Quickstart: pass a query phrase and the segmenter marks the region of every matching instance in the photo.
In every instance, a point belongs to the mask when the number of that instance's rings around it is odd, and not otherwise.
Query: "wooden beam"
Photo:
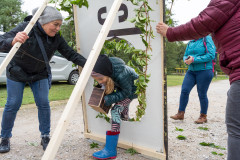
[[[80,41],[79,36],[80,38],[78,23],[78,19],[77,8],[79,8],[75,5],[73,5],[74,17],[75,32],[76,36],[76,44],[78,53],[80,53],[81,49],[80,45]],[[84,128],[84,132],[87,132],[88,128],[87,113],[86,102],[86,98],[84,90],[81,97],[82,97],[82,112],[83,116]],[[82,67],[79,66],[78,68],[79,70],[79,76],[82,71]]]
[[[0,75],[2,75],[3,71],[4,71],[11,60],[20,47],[22,43],[18,42],[16,43],[15,43],[13,47],[12,47],[10,51],[7,55],[5,59],[3,61],[0,66]],[[31,30],[38,19],[47,5],[49,0],[45,0],[41,7],[39,7],[39,8],[29,23],[26,27],[24,31],[25,32],[28,34]]]
[[[126,149],[132,148],[136,150],[137,152],[147,156],[162,160],[165,160],[166,159],[166,155],[164,153],[160,153],[156,151],[155,150],[140,146],[124,141],[119,140],[118,143],[118,147]],[[84,135],[86,139],[87,138],[92,139],[97,141],[105,143],[105,137],[98,135],[89,133],[85,133]]]
[[[69,121],[73,114],[76,106],[81,96],[89,78],[92,70],[95,64],[99,54],[106,39],[110,29],[112,25],[118,11],[123,0],[114,0],[113,4],[105,22],[100,32],[90,53],[87,61],[84,67],[77,83],[64,110],[62,115],[54,132],[49,144],[44,153],[42,160],[53,160],[57,152],[63,138],[65,132],[68,125]]]
[[[168,147],[168,138],[167,121],[167,85],[165,71],[165,63],[164,46],[164,40],[163,36],[160,36],[161,42],[161,55],[162,63],[161,61],[162,75],[162,99],[163,117],[163,129],[162,127],[164,134],[163,133],[164,147],[164,154],[168,156],[168,148],[165,147]],[[163,22],[164,20],[164,2],[163,0],[159,0],[160,10],[160,22]]]

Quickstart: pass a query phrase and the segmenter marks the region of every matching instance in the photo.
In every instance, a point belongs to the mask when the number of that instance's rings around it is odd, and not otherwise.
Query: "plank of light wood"
[[[99,54],[111,27],[118,11],[123,0],[114,0],[113,4],[105,22],[96,40],[92,50],[91,51],[87,61],[84,67],[77,83],[75,87],[65,108],[61,117],[50,141],[47,148],[46,149],[42,158],[42,160],[53,160],[57,152],[63,138],[65,132],[68,125],[69,121],[73,114],[76,106],[81,96],[89,78],[92,70],[95,64]]]
[[[0,74],[1,76],[3,72],[6,68],[6,67],[9,63],[15,54],[18,50],[20,48],[21,44],[22,43],[19,42],[15,43],[13,47],[12,47],[10,51],[7,55],[5,59],[3,61],[0,66]],[[49,1],[50,0],[45,0],[41,7],[39,7],[39,8],[29,23],[26,27],[24,31],[25,32],[28,34],[31,30],[38,19],[47,5]]]
[[[80,41],[79,36],[80,38],[78,23],[78,19],[77,8],[79,8],[75,5],[73,5],[74,17],[75,30],[76,36],[76,40],[77,50],[79,54],[81,49],[80,45]],[[82,108],[83,120],[84,128],[84,132],[87,132],[88,130],[87,112],[86,103],[86,98],[84,90],[81,97],[82,97]],[[82,73],[82,67],[78,67],[80,73],[81,71]]]
[[[164,120],[166,115],[165,114],[165,109],[164,111],[165,105],[167,105],[166,99],[164,98],[168,98],[164,96],[167,96],[165,90],[165,86],[167,85],[165,79],[166,79],[165,76],[165,67],[164,62],[165,64],[164,56],[165,58],[164,53],[164,39],[162,35],[161,38],[161,55],[162,63],[161,61],[162,75],[162,101],[163,117],[162,119]],[[164,4],[163,0],[159,0],[160,10],[160,22],[161,22],[165,21],[163,20],[164,14]],[[164,144],[164,154],[168,154],[166,146],[168,146],[167,142],[165,142],[165,138],[166,139],[168,138],[164,135],[169,133],[168,132],[167,129],[166,131],[164,125],[165,125],[165,121],[162,129],[164,133],[163,136],[163,138],[165,143]]]
[[[162,160],[166,160],[166,155],[163,153],[158,152],[152,149],[140,146],[124,141],[119,140],[117,146],[121,148],[127,149],[132,148],[136,150],[137,152],[147,156]],[[84,137],[87,138],[95,140],[101,142],[105,143],[105,138],[106,137],[95,134],[88,133],[84,133]]]

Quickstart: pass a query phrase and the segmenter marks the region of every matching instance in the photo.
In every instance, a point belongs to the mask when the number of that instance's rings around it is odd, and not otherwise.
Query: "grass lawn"
[[[70,85],[65,82],[60,82],[58,83],[53,83],[51,88],[49,92],[49,100],[51,101],[64,100],[69,98],[71,94],[74,87],[74,85]],[[23,100],[22,104],[30,104],[35,103],[33,95],[31,90],[29,86],[26,86],[24,90]],[[7,97],[6,85],[0,85],[0,107],[3,107],[5,105]]]
[[[74,85],[70,85],[66,83],[68,82],[57,82],[59,83],[54,83],[52,84],[52,88],[50,89],[49,98],[50,101],[64,100],[69,98],[71,94],[74,87]],[[174,86],[181,85],[184,78],[184,76],[172,75],[168,75],[167,78],[167,86]],[[24,91],[23,100],[22,104],[30,104],[35,103],[33,95],[29,86],[26,86]],[[0,85],[0,107],[2,107],[5,105],[7,97],[6,85],[2,85],[4,84]],[[213,81],[228,79],[226,76],[218,76],[218,78],[213,78]]]
[[[182,84],[184,77],[185,76],[175,75],[167,75],[167,85],[168,87],[173,86],[182,85]],[[220,80],[225,80],[229,78],[225,76],[227,75],[218,75],[218,77],[216,78],[214,77],[212,81],[213,82]]]

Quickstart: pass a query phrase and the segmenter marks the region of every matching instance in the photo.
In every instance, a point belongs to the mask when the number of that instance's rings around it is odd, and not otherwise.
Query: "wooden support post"
[[[76,5],[73,5],[74,17],[75,32],[76,38],[76,44],[78,53],[80,53],[81,48],[80,47],[80,42],[78,26],[78,22],[77,7]],[[84,132],[87,132],[88,127],[87,114],[86,101],[85,92],[83,91],[81,98],[82,96],[82,112],[83,116],[84,128]],[[78,67],[80,73],[81,71],[82,73],[82,67]]]
[[[153,149],[152,149],[145,147],[130,143],[126,141],[119,140],[117,146],[121,148],[123,148],[127,150],[127,149],[132,148],[134,149],[139,153],[152,157],[157,159],[166,160],[166,155],[164,153],[160,153]],[[98,135],[96,134],[86,133],[84,134],[85,138],[87,138],[91,139],[104,143],[106,142],[105,136]]]
[[[108,33],[113,23],[115,17],[118,11],[123,0],[114,0],[113,4],[105,22],[96,40],[92,50],[91,51],[87,61],[84,67],[77,83],[64,110],[62,115],[55,130],[46,150],[43,155],[42,160],[53,160],[57,152],[62,140],[67,127],[70,119],[72,116],[74,112],[74,110],[81,96],[89,78],[92,70],[94,66],[99,55]]]
[[[165,69],[165,65],[164,44],[164,39],[162,35],[161,38],[161,55],[162,63],[161,61],[162,75],[162,98],[163,114],[164,124],[163,129],[164,135],[163,133],[164,145],[164,153],[166,155],[165,160],[167,156],[168,156],[168,140],[167,119],[167,86],[166,77],[165,73],[166,73]],[[165,4],[163,0],[159,0],[160,8],[160,22],[164,22],[164,6]]]
[[[10,51],[7,55],[5,59],[3,61],[0,66],[0,76],[6,68],[6,67],[9,63],[15,54],[18,50],[20,48],[21,44],[22,43],[18,42],[16,43],[15,43],[13,47],[12,47]],[[40,16],[47,5],[49,0],[45,0],[41,7],[39,8],[27,26],[24,31],[25,32],[28,34],[31,30]]]

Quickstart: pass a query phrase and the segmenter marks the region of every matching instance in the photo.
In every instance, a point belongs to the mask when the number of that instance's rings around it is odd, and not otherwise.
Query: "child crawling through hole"
[[[127,121],[129,117],[128,116],[129,105],[134,98],[137,98],[137,95],[135,93],[137,88],[134,84],[134,80],[138,79],[138,74],[134,70],[134,69],[126,65],[122,59],[115,57],[108,57],[105,55],[100,55],[98,58],[91,75],[101,86],[105,87],[104,105],[107,106],[114,104],[111,110],[111,130],[106,132],[106,143],[104,149],[100,151],[93,153],[93,157],[97,159],[113,159],[117,157],[117,147],[118,139],[120,132],[120,128],[121,120]]]

